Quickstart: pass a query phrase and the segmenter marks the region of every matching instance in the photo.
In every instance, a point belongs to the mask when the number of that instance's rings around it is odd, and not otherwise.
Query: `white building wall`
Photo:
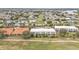
[[[55,26],[55,30],[58,31],[62,30],[60,29],[65,29],[69,32],[79,31],[78,30],[78,28],[74,26]]]
[[[30,32],[33,33],[40,34],[44,34],[42,33],[47,34],[56,34],[56,31],[52,28],[32,28]]]

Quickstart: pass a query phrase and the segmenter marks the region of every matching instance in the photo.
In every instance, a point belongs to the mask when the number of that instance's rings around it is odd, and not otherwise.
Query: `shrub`
[[[31,37],[30,32],[24,32],[22,35],[23,39],[29,39]]]
[[[0,34],[0,39],[3,39],[7,36],[1,33]]]
[[[77,37],[78,39],[79,37],[79,32],[76,33]]]
[[[60,35],[61,37],[65,37],[67,33],[67,30],[65,29],[61,29],[60,31]]]

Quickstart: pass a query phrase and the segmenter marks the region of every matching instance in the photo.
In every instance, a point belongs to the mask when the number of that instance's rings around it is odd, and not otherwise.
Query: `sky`
[[[0,7],[3,8],[78,8],[79,7],[79,3],[78,0],[0,0]]]

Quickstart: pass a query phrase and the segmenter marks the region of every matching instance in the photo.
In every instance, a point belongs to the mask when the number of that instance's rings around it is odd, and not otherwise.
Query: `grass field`
[[[67,49],[68,50],[75,50],[73,49],[78,50],[79,48],[79,42],[34,42],[30,41],[32,42],[28,41],[2,41],[1,39],[0,44],[0,50],[63,50]]]

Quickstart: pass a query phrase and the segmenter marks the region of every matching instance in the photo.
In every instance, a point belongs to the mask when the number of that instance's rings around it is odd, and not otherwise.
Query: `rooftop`
[[[4,32],[2,33],[9,35],[14,34],[18,35],[16,34],[21,34],[26,31],[27,33],[29,30],[29,28],[23,28],[17,27],[15,28],[0,28],[0,31]]]

